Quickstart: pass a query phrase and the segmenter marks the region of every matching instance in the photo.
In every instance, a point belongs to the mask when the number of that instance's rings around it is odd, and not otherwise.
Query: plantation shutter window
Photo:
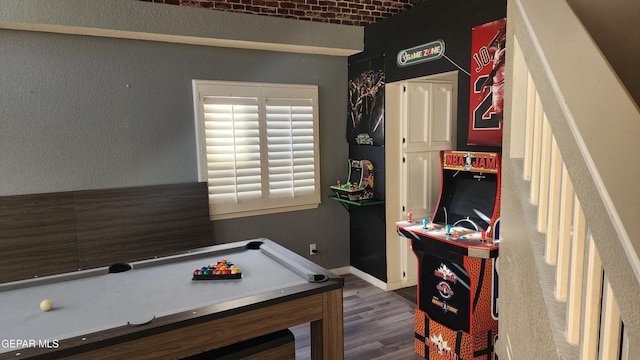
[[[312,194],[315,190],[314,161],[315,157],[314,148],[313,115],[313,107],[310,100],[296,99],[281,100],[277,99],[267,99],[266,104],[267,128],[268,159],[269,163],[269,197],[293,196],[297,195]]]
[[[258,99],[253,98],[204,97],[204,123],[206,136],[207,169],[210,198],[215,202],[232,202],[237,203],[242,200],[261,198],[261,171]]]
[[[224,82],[193,80],[198,150],[199,180],[208,182],[211,219],[218,219],[297,210],[317,207],[320,201],[319,172],[317,90],[317,86]]]

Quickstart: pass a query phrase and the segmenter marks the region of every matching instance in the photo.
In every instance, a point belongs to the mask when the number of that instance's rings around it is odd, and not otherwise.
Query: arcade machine
[[[496,228],[499,224],[500,196],[500,153],[447,151],[441,153],[441,190],[438,204],[431,220],[416,220],[407,213],[407,220],[397,223],[398,234],[411,240],[412,249],[418,259],[418,295],[415,313],[415,352],[429,360],[454,359],[494,359],[494,345],[498,335],[498,316],[497,305],[498,281],[496,263],[498,256],[499,240]]]
[[[374,194],[374,179],[373,164],[368,160],[361,160],[349,159],[349,169],[347,182],[343,184],[339,181],[334,185],[330,186],[338,198],[353,201],[359,201],[372,199]]]
[[[383,282],[387,281],[385,222],[385,204],[384,199],[376,198],[378,196],[384,197],[384,193],[377,191],[381,188],[384,192],[384,182],[375,185],[379,187],[374,189],[374,164],[368,160],[348,159],[348,176],[346,180],[339,181],[330,187],[334,196],[329,196],[329,198],[338,202],[349,212],[349,256],[350,266]]]

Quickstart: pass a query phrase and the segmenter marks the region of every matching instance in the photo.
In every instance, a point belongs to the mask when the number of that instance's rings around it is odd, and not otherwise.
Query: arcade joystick
[[[451,235],[451,226],[450,224],[446,224],[445,229],[446,229],[446,233],[447,235]]]
[[[408,212],[410,213],[407,213],[407,220],[410,224],[412,221],[412,213]]]
[[[422,227],[425,229],[427,229],[428,225],[428,223],[427,219],[423,219],[422,222]]]

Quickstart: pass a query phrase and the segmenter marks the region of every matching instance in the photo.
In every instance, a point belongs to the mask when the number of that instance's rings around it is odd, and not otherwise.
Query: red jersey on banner
[[[506,37],[506,19],[502,19],[472,28],[472,48],[470,92],[470,110],[469,129],[467,145],[502,146],[502,134],[504,91],[505,53]]]

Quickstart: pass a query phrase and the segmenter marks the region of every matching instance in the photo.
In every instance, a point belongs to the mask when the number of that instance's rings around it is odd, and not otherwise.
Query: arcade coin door
[[[415,314],[415,352],[427,359],[494,359],[494,345],[498,335],[498,314],[497,307],[498,283],[497,264],[499,244],[496,228],[499,224],[500,202],[500,153],[446,151],[441,153],[441,189],[439,201],[432,219],[409,219],[397,223],[398,234],[411,240],[412,249],[418,259],[418,296]]]

